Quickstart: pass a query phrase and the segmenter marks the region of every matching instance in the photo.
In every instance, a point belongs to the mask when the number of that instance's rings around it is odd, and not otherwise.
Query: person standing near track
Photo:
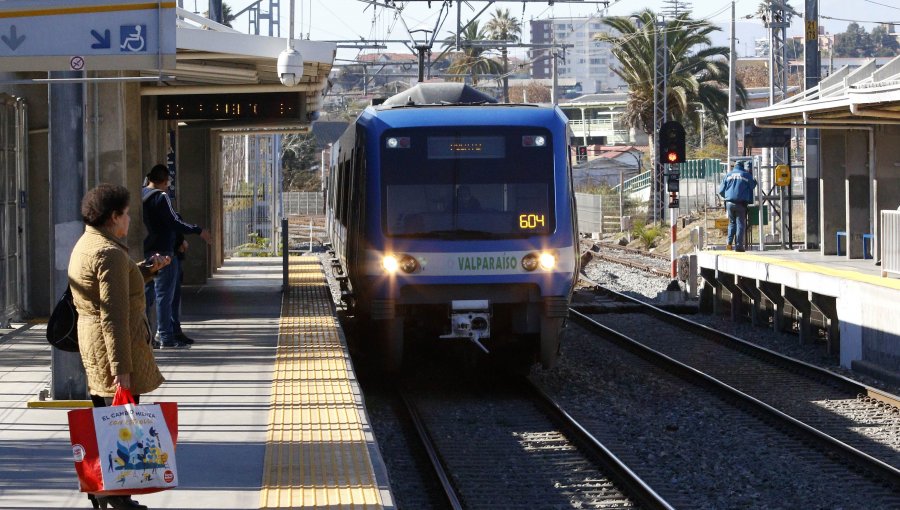
[[[727,216],[729,220],[727,235],[727,244],[726,249],[731,250],[733,246],[736,252],[745,252],[744,244],[747,222],[747,207],[753,200],[753,192],[756,187],[757,183],[750,172],[745,170],[744,161],[738,161],[730,172],[725,175],[719,189],[719,195],[725,200]]]
[[[155,281],[147,285],[146,291],[148,307],[155,301],[157,317],[157,331],[155,340],[163,348],[189,348],[192,341],[175,329],[173,305],[177,288],[180,284],[181,262],[176,252],[180,246],[176,246],[178,234],[197,234],[208,243],[212,242],[209,230],[186,222],[176,213],[166,192],[170,179],[168,169],[165,165],[157,164],[147,173],[148,186],[142,189],[143,209],[143,220],[148,232],[143,244],[145,254],[161,254],[171,257],[171,263],[160,271]]]

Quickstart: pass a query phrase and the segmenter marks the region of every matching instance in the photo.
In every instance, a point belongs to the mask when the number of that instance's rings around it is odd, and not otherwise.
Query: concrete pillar
[[[784,286],[783,291],[783,297],[797,310],[798,316],[799,328],[799,343],[802,345],[812,341],[810,324],[811,304],[808,291],[803,291]]]
[[[757,286],[757,280],[752,278],[738,276],[737,281],[737,285],[741,292],[747,296],[751,302],[750,318],[752,326],[758,326],[760,323],[760,316],[761,294]]]
[[[826,318],[828,322],[827,337],[827,350],[829,354],[836,355],[840,353],[840,325],[838,317],[835,297],[821,295],[821,294],[812,293],[811,302]]]
[[[182,197],[190,197],[190,200],[179,200],[178,209],[186,221],[208,229],[211,224],[212,209],[210,185],[212,181],[210,161],[213,157],[211,143],[211,130],[207,127],[178,127],[176,139],[177,183],[178,195]],[[212,273],[212,248],[195,236],[189,236],[190,249],[184,263],[184,284],[203,284]],[[214,233],[213,244],[221,242],[221,236]]]
[[[844,204],[845,188],[844,182],[845,172],[845,137],[843,132],[834,130],[821,130],[821,141],[822,160],[820,170],[821,176],[819,184],[820,204],[830,204],[830,206],[821,208],[819,233],[821,237],[820,250],[823,255],[835,255],[837,251],[836,231],[846,231],[846,209],[836,204]],[[844,253],[846,253],[846,239],[842,240]]]
[[[869,189],[870,183],[868,164],[868,131],[851,130],[845,133],[846,145],[845,153],[846,157],[845,198],[844,202],[847,213],[846,226],[843,230],[847,232],[846,254],[848,258],[855,259],[863,258],[863,234],[871,234]]]
[[[717,275],[720,288],[725,288],[731,293],[730,312],[730,319],[735,322],[736,322],[740,319],[742,306],[743,294],[735,282],[735,275],[718,271]]]
[[[773,307],[773,323],[774,331],[779,332],[785,331],[784,298],[782,294],[781,284],[764,281],[760,281],[758,287],[762,295],[772,303]]]
[[[700,268],[701,285],[699,292],[699,299],[698,308],[701,313],[717,313],[718,307],[716,300],[719,294],[715,287],[719,286],[715,276],[715,271],[710,268]]]
[[[49,204],[51,212],[52,234],[49,247],[53,262],[52,295],[56,299],[61,296],[68,284],[67,269],[73,247],[85,229],[80,211],[80,203],[84,193],[85,166],[84,149],[84,85],[80,83],[57,83],[49,86],[50,121],[49,130],[50,171],[49,178]],[[78,400],[89,398],[86,378],[79,354],[51,348],[51,378],[50,397],[55,400]],[[50,72],[50,78],[79,78],[83,76],[83,72]]]

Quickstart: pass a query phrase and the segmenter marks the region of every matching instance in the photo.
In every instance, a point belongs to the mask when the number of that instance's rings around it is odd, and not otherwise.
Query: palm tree
[[[778,7],[784,8],[787,19],[784,21],[790,22],[791,18],[795,16],[800,16],[800,13],[795,8],[791,6],[789,0],[771,0],[771,3]],[[758,7],[756,13],[761,18],[768,13],[770,2],[769,0],[765,0],[760,2]]]
[[[516,17],[511,17],[508,9],[497,8],[490,20],[486,23],[485,28],[491,39],[498,40],[513,41],[518,42],[520,39],[521,29],[521,25]],[[504,102],[509,102],[508,74],[508,52],[506,46],[501,47],[501,57],[503,68],[503,98]]]
[[[654,36],[658,35],[660,43],[666,38],[669,59],[666,95],[668,108],[668,120],[678,120],[699,128],[700,120],[697,105],[702,105],[708,120],[712,120],[719,132],[723,132],[727,124],[729,75],[728,48],[711,46],[710,34],[721,29],[706,21],[691,20],[686,13],[667,22],[663,30],[656,34],[656,14],[648,9],[629,17],[604,18],[602,22],[619,34],[606,33],[596,35],[595,40],[613,43],[612,52],[620,64],[613,71],[625,81],[630,91],[623,119],[629,126],[641,129],[653,138],[654,92]],[[742,85],[737,83],[738,102],[743,103],[747,94]]]
[[[487,56],[487,48],[465,45],[464,42],[471,41],[479,41],[487,39],[484,28],[479,27],[478,21],[472,21],[460,35],[463,51],[452,61],[447,73],[460,76],[459,80],[465,81],[464,75],[470,75],[473,85],[477,85],[479,76],[483,74],[499,74],[503,70],[498,62]],[[452,35],[444,40],[443,47],[448,49],[456,44],[456,36]]]

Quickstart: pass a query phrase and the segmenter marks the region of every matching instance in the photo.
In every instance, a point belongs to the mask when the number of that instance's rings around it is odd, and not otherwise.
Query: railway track
[[[614,341],[618,346],[651,363],[655,369],[678,377],[757,417],[770,427],[782,431],[778,442],[792,440],[816,446],[803,454],[803,462],[810,462],[811,472],[835,473],[844,470],[865,473],[865,478],[877,481],[871,490],[881,490],[883,501],[900,506],[900,409],[897,397],[861,385],[856,382],[741,341],[623,295],[607,291],[601,300],[604,306],[591,306],[592,318],[580,312],[576,304],[571,314],[574,322],[594,334]],[[664,486],[652,486],[677,506],[685,503],[669,496],[672,489]],[[595,314],[605,307],[616,312]],[[841,480],[836,479],[833,487],[843,487]],[[851,485],[857,489],[863,481],[858,480]],[[652,476],[643,477],[653,484]]]
[[[445,494],[447,506],[454,509],[471,508],[547,508],[573,507],[578,508],[672,508],[557,404],[533,385],[524,381],[493,386],[489,392],[441,388],[436,391],[404,391],[402,398]]]
[[[671,265],[669,257],[608,243],[597,243],[590,251],[595,259],[611,262],[647,272],[659,276],[669,277],[671,272]]]

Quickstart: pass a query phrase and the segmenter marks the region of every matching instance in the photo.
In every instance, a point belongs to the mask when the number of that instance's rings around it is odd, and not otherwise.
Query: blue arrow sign
[[[0,39],[2,39],[12,51],[16,51],[26,38],[23,34],[20,38],[17,33],[17,29],[16,25],[12,25],[9,32],[9,36],[6,35],[0,36]]]
[[[107,49],[111,47],[111,31],[108,29],[105,30],[103,35],[92,29],[90,34],[95,38],[97,42],[92,44],[90,48],[97,49]]]

